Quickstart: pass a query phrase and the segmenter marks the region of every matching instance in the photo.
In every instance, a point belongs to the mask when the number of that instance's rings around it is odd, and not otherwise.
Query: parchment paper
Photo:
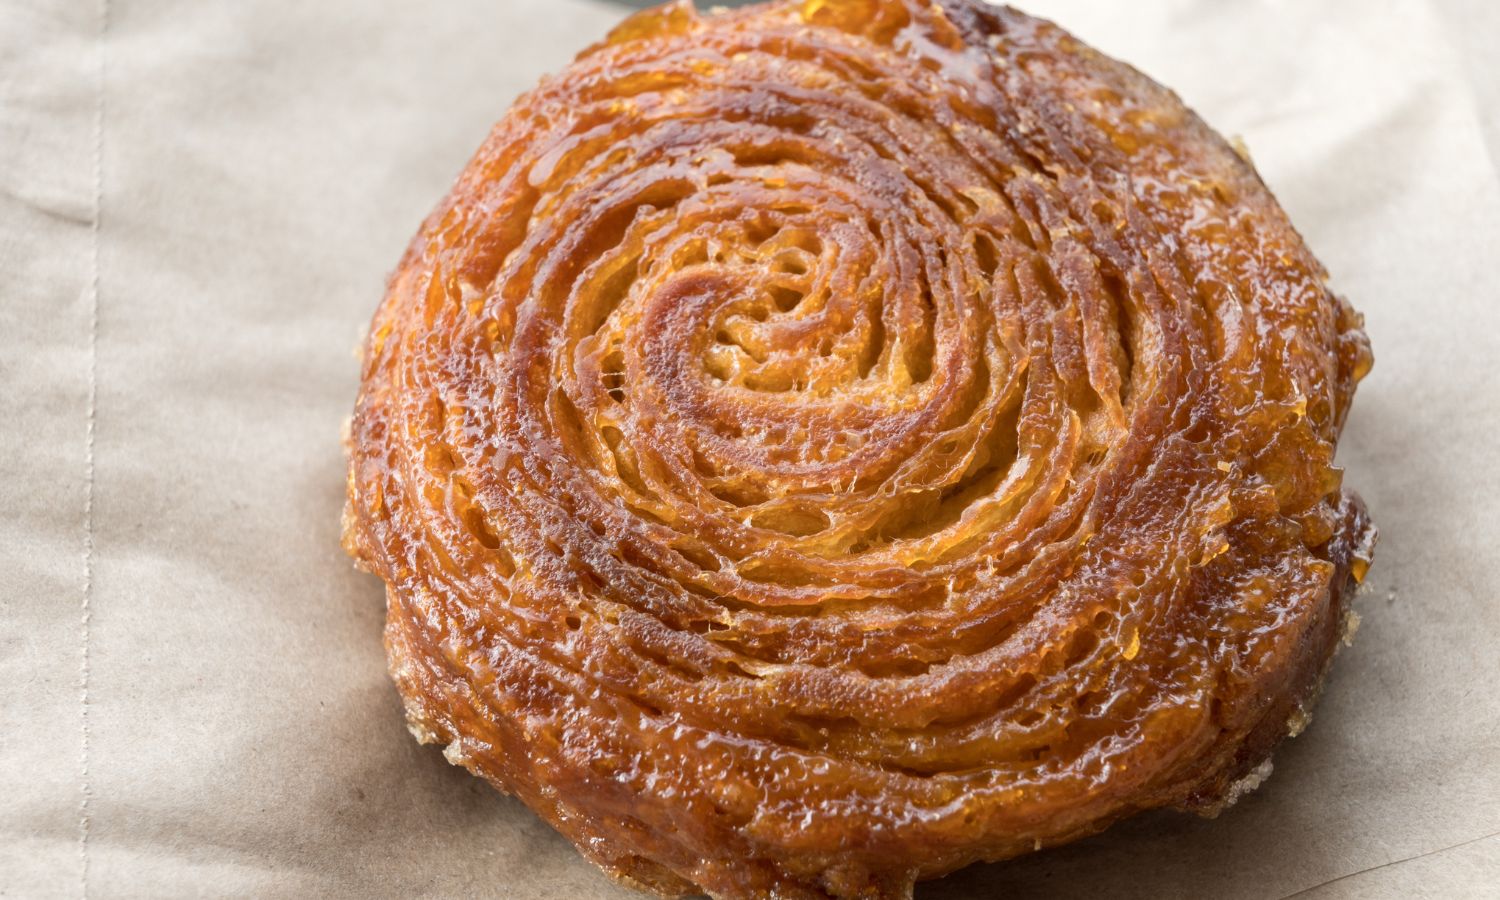
[[[602,0],[0,0],[0,895],[8,897],[627,897],[529,813],[410,739],[383,666],[381,586],[353,570],[337,545],[343,474],[338,432],[356,389],[352,347],[408,237],[515,95],[603,33],[625,10]],[[1379,363],[1360,392],[1340,453],[1384,531],[1356,643],[1339,658],[1311,729],[1279,751],[1271,781],[1217,820],[1150,814],[1076,846],[966,872],[919,889],[919,897],[1452,897],[1500,895],[1500,610],[1496,603],[1500,349],[1500,183],[1496,171],[1500,15],[1488,0],[1263,0],[1259,2],[1034,0],[1027,5],[1177,89],[1219,129],[1245,136],[1265,177],[1344,290],[1366,314]]]

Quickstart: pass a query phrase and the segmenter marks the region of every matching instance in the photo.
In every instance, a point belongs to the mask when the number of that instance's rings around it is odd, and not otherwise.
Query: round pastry
[[[1333,465],[1335,442],[1371,355],[1360,325],[1249,164],[1169,92],[1048,23],[971,0],[787,0],[708,14],[680,1],[637,15],[514,104],[409,248],[372,323],[350,440],[346,547],[388,585],[387,653],[414,733],[544,817],[611,875],[669,896],[700,891],[722,898],[909,898],[916,880],[1076,839],[1142,808],[1214,811],[1264,774],[1272,747],[1304,722],[1375,538],[1368,517]]]

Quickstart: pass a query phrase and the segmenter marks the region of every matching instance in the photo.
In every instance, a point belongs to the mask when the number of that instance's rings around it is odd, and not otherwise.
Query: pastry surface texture
[[[371,325],[351,433],[345,547],[387,584],[386,652],[414,734],[532,808],[611,875],[669,896],[702,891],[720,898],[906,898],[917,880],[1087,836],[1138,810],[1167,806],[1211,814],[1265,774],[1273,747],[1304,723],[1374,545],[1374,527],[1332,463],[1338,435],[1372,355],[1360,325],[1248,162],[1165,89],[1048,23],[973,0],[786,0],[715,14],[678,2],[639,14],[513,105],[411,244]]]

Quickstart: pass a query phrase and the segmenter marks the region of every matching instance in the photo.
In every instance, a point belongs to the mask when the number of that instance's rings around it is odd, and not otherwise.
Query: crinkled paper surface
[[[631,4],[590,0],[316,0],[61,0],[0,0],[0,897],[229,896],[627,898],[543,824],[409,736],[381,654],[381,586],[353,570],[337,544],[344,477],[338,429],[356,391],[353,346],[410,234],[515,95],[603,33]],[[1311,727],[1277,754],[1271,780],[1216,820],[1150,813],[1073,846],[919,886],[918,897],[1489,897],[1500,883],[1500,468],[1500,275],[1500,61],[1500,8],[1484,0],[1036,1],[1022,4],[1175,88],[1218,129],[1245,137],[1265,178],[1366,320],[1379,362],[1358,396],[1340,456],[1384,531],[1354,646],[1340,654]]]

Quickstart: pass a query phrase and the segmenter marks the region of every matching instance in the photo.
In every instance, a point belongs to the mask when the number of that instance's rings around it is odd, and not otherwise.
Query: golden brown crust
[[[514,105],[410,247],[371,326],[350,442],[348,550],[388,583],[387,652],[415,734],[537,811],[614,876],[670,896],[700,889],[719,897],[909,897],[914,880],[1078,838],[1138,810],[1167,805],[1212,812],[1255,774],[1306,709],[1340,635],[1351,583],[1367,567],[1375,530],[1332,464],[1336,437],[1371,356],[1356,313],[1327,289],[1323,272],[1250,166],[1167,91],[1045,22],[968,0],[789,0],[711,16],[678,2],[637,16]]]

